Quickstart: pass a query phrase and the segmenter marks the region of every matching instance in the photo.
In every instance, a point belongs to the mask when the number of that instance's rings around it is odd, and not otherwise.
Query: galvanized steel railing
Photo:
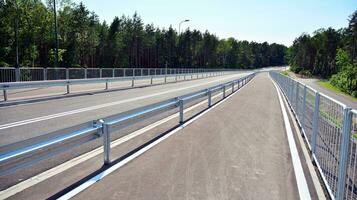
[[[173,111],[179,113],[179,123],[184,123],[184,105],[197,100],[207,97],[209,108],[212,104],[213,93],[222,93],[222,100],[228,96],[226,91],[234,92],[250,81],[255,76],[254,72],[244,77],[209,88],[174,98],[147,106],[106,118],[97,120],[80,125],[81,129],[76,129],[69,131],[68,129],[57,131],[49,136],[45,135],[43,139],[36,139],[30,142],[26,141],[12,144],[0,147],[1,154],[0,157],[0,176],[15,172],[16,170],[27,167],[42,160],[67,151],[73,147],[77,147],[95,139],[103,137],[104,157],[104,164],[108,164],[111,162],[110,145],[111,134],[117,134],[123,127],[127,127],[138,123],[145,119],[151,118],[159,115],[165,112]]]
[[[229,69],[217,69],[195,68],[24,68],[4,67],[0,67],[0,82],[8,82],[31,81],[60,80],[73,79],[101,78],[110,78],[130,76],[148,76],[153,75],[176,74],[181,74],[210,72],[225,71]]]
[[[8,101],[8,96],[7,92],[10,90],[22,89],[37,88],[45,88],[49,87],[62,86],[66,87],[66,93],[69,94],[71,85],[76,85],[98,83],[105,83],[105,90],[108,90],[109,86],[109,83],[115,82],[126,81],[131,81],[131,85],[133,88],[136,80],[143,80],[145,79],[150,80],[150,84],[153,84],[153,79],[159,78],[163,78],[165,83],[167,82],[167,78],[174,77],[176,82],[178,78],[183,77],[184,80],[189,79],[195,79],[222,75],[232,72],[228,70],[204,69],[103,69],[46,69],[42,68],[38,69],[30,69],[33,70],[43,70],[48,72],[50,70],[65,70],[65,74],[64,79],[56,80],[27,81],[14,82],[10,82],[0,83],[0,90],[3,90],[3,97],[4,101]],[[84,70],[85,74],[92,70],[97,70],[99,79],[95,76],[86,77],[79,79],[73,79],[76,78],[81,78],[77,76],[70,76],[70,70]],[[104,72],[107,70],[111,71],[113,76],[106,76]],[[122,74],[116,74],[117,70],[122,71]],[[13,69],[9,68],[12,70],[25,70],[21,68]],[[8,69],[6,68],[0,68],[0,73],[2,69]],[[9,75],[5,74],[5,78]],[[132,73],[127,73],[129,71]]]
[[[324,94],[320,93],[312,88],[277,72],[270,72],[270,75],[280,87],[286,97],[291,108],[295,116],[310,149],[314,160],[329,194],[332,199],[357,199],[357,176],[356,172],[357,152],[357,111],[350,108],[338,101]]]

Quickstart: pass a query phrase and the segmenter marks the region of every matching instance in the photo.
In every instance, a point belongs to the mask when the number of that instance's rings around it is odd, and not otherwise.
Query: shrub
[[[350,64],[348,65],[343,67],[343,69],[339,72],[331,77],[330,80],[331,84],[337,87],[342,91],[346,93],[353,95],[351,96],[357,95],[357,65],[354,65]]]
[[[290,67],[290,70],[295,73],[299,73],[302,69],[301,67],[294,65]]]
[[[298,73],[301,75],[303,76],[301,77],[311,77],[312,75],[312,73],[308,70],[302,70]]]

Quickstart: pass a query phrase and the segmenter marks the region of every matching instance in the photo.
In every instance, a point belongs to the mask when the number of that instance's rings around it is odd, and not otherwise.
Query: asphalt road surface
[[[170,137],[155,147],[77,195],[74,199],[285,199],[299,199],[299,197],[290,152],[279,103],[276,91],[267,74],[259,75],[236,95],[204,115],[196,121]]]
[[[285,199],[299,199],[292,161],[277,93],[266,72],[258,75],[246,86],[233,96],[187,126],[145,153],[77,195],[74,199]],[[59,194],[67,187],[86,177],[102,167],[103,158],[100,150],[100,153],[63,171],[59,168],[56,174],[10,197],[10,199],[46,199],[55,194]],[[165,85],[122,91],[114,98],[119,98],[123,93],[129,96],[125,99],[159,93],[161,87],[167,87],[165,91],[192,86],[196,89],[200,87],[205,88],[209,85],[199,85],[210,81],[217,80],[213,85],[233,79],[233,75],[209,79]],[[148,131],[129,140],[112,148],[112,158],[116,159],[157,136],[177,123],[176,118],[161,126]],[[113,95],[117,93],[104,93],[94,100],[87,99],[81,103],[90,106],[95,102],[107,103],[102,95]],[[146,99],[136,100],[133,104],[125,103],[126,109],[130,106],[137,106],[138,102],[158,101],[156,96]],[[52,113],[58,112],[57,106],[53,106],[53,112],[49,104],[47,112]],[[64,105],[64,101],[72,101],[76,99],[63,99],[57,102],[59,106]],[[174,91],[176,96],[193,88],[182,91]],[[98,109],[98,112],[110,112],[106,110]],[[81,114],[79,118],[85,118],[87,114]],[[140,89],[140,94],[132,93]],[[74,116],[71,120],[78,120]],[[35,176],[32,181],[37,182]],[[9,181],[4,178],[3,182]]]
[[[159,85],[148,87],[138,88],[100,93],[87,93],[78,96],[51,100],[47,100],[36,102],[10,106],[0,107],[0,147],[5,145],[39,136],[82,123],[101,118],[164,100],[170,98],[185,94],[216,85],[232,80],[247,74],[248,72],[220,76],[181,82]]]

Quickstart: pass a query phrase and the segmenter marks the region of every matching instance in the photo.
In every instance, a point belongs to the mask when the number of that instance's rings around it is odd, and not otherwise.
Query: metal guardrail
[[[0,82],[36,81],[57,80],[76,79],[99,78],[110,78],[130,76],[148,76],[153,75],[176,74],[187,74],[209,72],[225,71],[230,69],[217,69],[195,68],[24,68],[4,67],[0,67]]]
[[[345,199],[357,199],[357,175],[356,171],[357,161],[357,145],[356,141],[357,135],[357,111],[350,108],[338,101],[324,94],[320,93],[312,88],[277,72],[270,72],[270,75],[280,87],[284,94],[293,112],[302,131],[303,135],[306,140],[324,184],[331,198],[340,200]]]
[[[104,157],[104,164],[108,164],[111,162],[110,143],[111,134],[118,133],[124,127],[131,126],[140,122],[144,119],[155,117],[165,112],[172,111],[179,113],[179,123],[184,123],[184,105],[192,102],[201,98],[207,97],[208,101],[208,107],[212,106],[212,94],[219,92],[223,92],[222,99],[227,98],[226,91],[229,90],[233,93],[247,83],[254,77],[255,72],[244,77],[209,88],[181,96],[147,106],[113,116],[106,119],[101,119],[86,123],[81,125],[81,128],[69,131],[68,129],[57,131],[52,134],[47,134],[52,137],[44,136],[45,139],[34,140],[29,142],[27,141],[6,145],[5,147],[0,147],[1,154],[0,157],[0,176],[12,173],[19,169],[27,167],[42,160],[64,152],[74,147],[77,147],[95,139],[103,137]],[[125,135],[119,135],[122,137]]]
[[[202,70],[198,70],[193,73],[190,72],[194,70],[188,71],[179,71],[175,70],[176,73],[161,74],[151,75],[146,75],[142,73],[145,70],[139,69],[141,73],[140,77],[135,75],[135,69],[133,69],[133,73],[129,76],[125,76],[119,77],[101,78],[71,79],[61,80],[39,81],[34,81],[14,82],[0,83],[0,90],[3,90],[3,95],[4,101],[7,101],[8,99],[7,91],[10,90],[22,89],[35,88],[45,88],[58,86],[62,86],[66,87],[66,93],[69,94],[71,85],[89,84],[96,83],[105,83],[105,90],[108,90],[109,86],[109,83],[114,82],[127,81],[131,81],[131,85],[133,88],[135,84],[135,80],[139,80],[150,79],[150,84],[153,84],[153,80],[156,78],[164,78],[164,82],[167,83],[167,78],[174,77],[176,82],[179,76],[180,78],[182,75],[185,81],[187,76],[191,79],[196,78],[196,79],[200,78],[216,76],[226,74],[231,72],[227,70],[223,71],[208,70],[204,71]]]

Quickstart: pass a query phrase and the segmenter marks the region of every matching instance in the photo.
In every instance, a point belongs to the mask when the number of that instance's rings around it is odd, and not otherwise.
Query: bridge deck
[[[267,74],[260,74],[249,84],[235,95],[180,131],[173,135],[142,155],[77,195],[75,199],[295,199],[299,198],[291,157],[278,98],[276,91]]]

